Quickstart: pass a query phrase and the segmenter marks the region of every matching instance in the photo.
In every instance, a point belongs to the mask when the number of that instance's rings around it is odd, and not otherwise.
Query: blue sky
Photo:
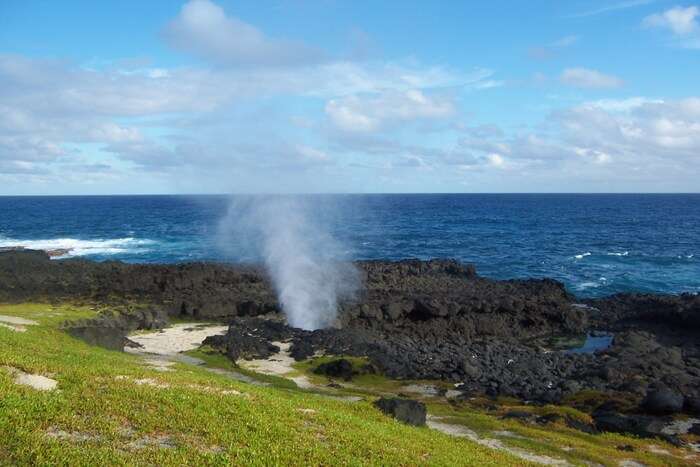
[[[696,192],[700,182],[700,5],[665,0],[448,2],[293,0],[258,2],[220,0],[95,2],[4,0],[0,5],[0,194],[220,193],[240,192]]]

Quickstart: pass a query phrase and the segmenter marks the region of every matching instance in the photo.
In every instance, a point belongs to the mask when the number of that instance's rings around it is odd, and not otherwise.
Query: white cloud
[[[700,14],[700,9],[695,6],[684,7],[676,6],[666,11],[648,16],[643,21],[643,25],[650,27],[654,27],[667,29],[680,36],[688,35],[697,32],[699,28],[697,19]]]
[[[306,65],[321,61],[324,55],[321,51],[296,41],[285,40],[270,38],[255,27],[225,13],[221,7],[208,0],[191,0],[182,7],[178,17],[168,24],[164,32],[166,38],[175,48],[214,62],[227,65],[260,66],[283,66]]]
[[[409,122],[425,119],[441,119],[453,116],[456,110],[453,101],[445,97],[427,95],[420,90],[412,89],[407,91],[397,92],[387,92],[374,96],[369,97],[349,96],[328,101],[325,110],[333,125],[340,130],[352,132],[372,132],[394,124]]]
[[[664,100],[639,97],[627,100],[587,102],[552,114],[539,128],[546,128],[547,132],[533,132],[511,135],[496,130],[465,129],[467,136],[461,140],[459,147],[460,155],[454,153],[442,156],[443,164],[453,164],[461,170],[516,169],[521,172],[527,171],[533,178],[577,180],[584,176],[589,178],[591,184],[615,182],[615,188],[629,183],[648,191],[653,186],[669,187],[668,182],[687,183],[700,173],[700,161],[697,156],[700,152],[700,98],[693,97],[677,100]]]
[[[107,152],[108,156],[154,170],[188,164],[203,166],[228,161],[229,166],[240,163],[240,158],[229,157],[226,151],[212,151],[221,161],[206,161],[192,145],[184,146],[172,135],[193,133],[204,134],[213,125],[227,125],[227,133],[231,133],[232,123],[226,123],[227,113],[233,112],[238,102],[254,105],[266,97],[289,96],[345,102],[344,97],[350,95],[404,96],[404,108],[374,113],[369,117],[381,123],[411,118],[410,102],[418,108],[416,118],[429,118],[440,112],[441,99],[429,97],[426,91],[434,87],[474,86],[492,75],[490,71],[479,69],[467,74],[458,74],[438,66],[427,67],[415,62],[330,62],[307,67],[238,69],[190,69],[184,68],[131,70],[86,68],[64,61],[31,59],[18,56],[0,56],[0,159],[13,162],[0,164],[0,170],[30,172],[30,166],[22,162],[42,163],[45,171],[54,163],[78,157],[68,146],[79,144],[93,144]],[[312,160],[321,160],[320,154],[306,150],[294,151],[288,149],[276,151],[279,159],[305,166]],[[156,138],[148,129],[154,126],[171,127],[163,136]],[[278,131],[270,121],[266,134]],[[238,136],[245,138],[250,132],[241,130]],[[254,124],[265,127],[265,117]],[[214,142],[223,144],[221,135],[217,135]]]
[[[581,105],[583,106],[602,109],[608,111],[616,112],[629,111],[636,109],[646,104],[655,103],[663,103],[663,100],[644,97],[631,97],[633,98],[619,99],[604,99],[582,103]]]
[[[490,165],[497,168],[502,168],[505,166],[506,162],[504,158],[500,155],[496,153],[492,153],[487,155],[487,161],[488,159]]]
[[[608,75],[595,70],[580,67],[565,69],[561,74],[560,79],[563,83],[572,86],[582,88],[613,88],[623,86],[623,81],[619,78],[612,75]]]

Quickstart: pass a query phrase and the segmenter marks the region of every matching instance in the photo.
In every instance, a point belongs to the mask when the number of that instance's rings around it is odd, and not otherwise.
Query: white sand
[[[14,367],[4,366],[3,369],[4,369],[14,376],[14,382],[15,384],[27,386],[40,391],[51,391],[56,389],[58,384],[56,380],[40,375],[26,373]]]
[[[210,325],[204,326],[198,323],[184,323],[171,326],[161,331],[148,333],[138,333],[130,336],[128,338],[144,347],[138,349],[126,348],[126,352],[141,354],[148,354],[166,356],[173,356],[186,351],[195,349],[199,347],[207,336],[224,334],[228,331],[228,326],[218,325]]]

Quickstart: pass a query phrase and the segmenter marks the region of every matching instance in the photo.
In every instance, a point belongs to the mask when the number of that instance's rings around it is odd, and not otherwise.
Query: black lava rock
[[[351,362],[345,359],[338,359],[329,362],[323,363],[316,367],[313,371],[314,373],[334,378],[340,378],[346,381],[350,381],[353,376],[353,368]]]
[[[658,414],[672,414],[682,411],[684,404],[684,399],[683,395],[665,386],[661,386],[650,390],[643,402],[644,408],[651,413]]]
[[[426,408],[424,404],[418,401],[409,399],[389,398],[381,398],[373,404],[384,413],[393,417],[407,424],[417,426],[424,426],[426,423]]]

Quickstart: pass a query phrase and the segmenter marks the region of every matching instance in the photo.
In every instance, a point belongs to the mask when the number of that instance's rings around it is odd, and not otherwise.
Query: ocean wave
[[[574,289],[582,291],[588,289],[593,288],[597,288],[609,285],[607,277],[602,276],[596,281],[585,281],[574,285]]]
[[[114,255],[127,253],[132,254],[139,254],[149,252],[148,248],[143,247],[157,243],[152,240],[146,239],[138,239],[131,237],[108,239],[95,239],[89,240],[72,238],[38,239],[31,240],[0,237],[0,248],[18,247],[28,249],[43,250],[50,251],[66,250],[65,254],[55,256],[55,258],[63,258],[79,256],[98,255]]]
[[[623,251],[625,252],[610,252],[606,254],[609,256],[617,256],[621,257],[630,255],[628,251]]]
[[[591,255],[591,253],[590,252],[586,252],[584,253],[575,255],[574,258],[577,259],[583,259],[583,258]]]

